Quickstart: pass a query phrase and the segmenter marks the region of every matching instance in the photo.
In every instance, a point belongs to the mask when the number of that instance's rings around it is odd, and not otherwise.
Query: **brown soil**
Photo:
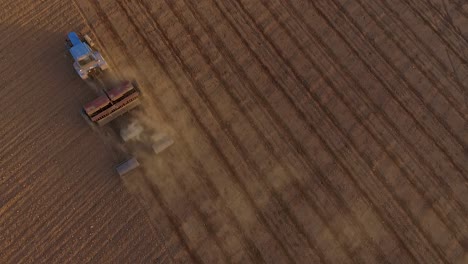
[[[260,0],[194,1],[106,0],[42,1],[2,1],[0,12],[0,104],[2,111],[0,115],[0,263],[294,263],[468,263],[468,175],[466,105],[468,82],[468,3],[452,0],[304,1]],[[119,179],[113,168],[120,156],[85,125],[79,114],[80,106],[95,94],[74,72],[64,46],[66,32],[88,28],[119,78],[136,78],[145,95],[144,121],[155,129],[170,134],[176,143],[158,156],[139,155],[145,168]]]

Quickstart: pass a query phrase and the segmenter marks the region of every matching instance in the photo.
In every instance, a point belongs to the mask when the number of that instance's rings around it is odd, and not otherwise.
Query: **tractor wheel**
[[[131,158],[117,165],[115,169],[116,169],[117,172],[121,177],[134,170],[140,167],[140,163],[138,161],[135,157],[131,157]]]
[[[83,35],[83,38],[86,43],[92,48],[96,47],[95,46],[95,43],[94,42],[88,34],[84,34],[86,35]]]

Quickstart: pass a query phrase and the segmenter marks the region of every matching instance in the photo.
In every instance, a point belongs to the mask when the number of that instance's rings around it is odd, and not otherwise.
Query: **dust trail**
[[[125,148],[129,156],[135,156],[140,163],[146,177],[153,178],[150,172],[155,171],[164,167],[160,161],[162,156],[167,149],[172,147],[174,141],[174,131],[170,125],[163,121],[160,111],[156,106],[149,90],[154,87],[145,87],[144,83],[138,81],[145,78],[138,78],[137,72],[130,66],[119,67],[119,77],[114,77],[115,79],[124,80],[136,81],[141,92],[141,105],[116,120],[113,125],[119,139]],[[123,144],[124,139],[129,140]]]

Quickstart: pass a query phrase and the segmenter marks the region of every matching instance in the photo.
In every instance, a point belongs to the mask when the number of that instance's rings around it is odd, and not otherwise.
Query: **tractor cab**
[[[109,68],[107,63],[98,51],[91,49],[94,44],[88,36],[80,37],[77,33],[73,32],[69,32],[67,40],[67,46],[72,57],[74,61],[73,66],[78,74],[82,79],[95,78],[101,72]]]

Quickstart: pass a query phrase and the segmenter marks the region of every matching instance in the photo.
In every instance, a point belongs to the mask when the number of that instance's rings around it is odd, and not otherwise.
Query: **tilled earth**
[[[249,0],[156,1],[144,0],[42,0],[2,1],[0,12],[0,141],[0,263],[9,263],[425,263],[468,263],[468,175],[466,105],[468,82],[468,2],[453,0],[319,0],[315,1]],[[119,78],[136,78],[145,96],[145,122],[170,135],[176,143],[158,156],[143,156],[144,169],[119,179],[112,167],[121,160],[117,153],[86,125],[79,113],[80,106],[94,97],[94,91],[76,76],[65,48],[64,41],[67,31],[89,30]]]

